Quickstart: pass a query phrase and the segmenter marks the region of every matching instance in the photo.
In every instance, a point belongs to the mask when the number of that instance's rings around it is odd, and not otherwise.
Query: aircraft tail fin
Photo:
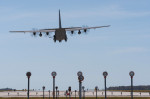
[[[59,28],[62,28],[61,24],[61,20],[60,9],[59,11]]]

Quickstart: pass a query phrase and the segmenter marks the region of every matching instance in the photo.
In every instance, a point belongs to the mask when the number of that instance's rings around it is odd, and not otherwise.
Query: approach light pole
[[[133,76],[136,74],[132,71],[130,71],[129,74],[131,78],[131,99],[133,99]]]
[[[66,90],[66,99],[67,99],[68,90]]]
[[[85,93],[86,91],[84,89],[84,99],[85,99]]]
[[[80,71],[76,74],[78,75],[79,85],[79,99],[83,98],[82,97],[82,93],[81,89],[82,85],[82,81],[84,80],[84,76],[83,76],[81,71]]]
[[[83,99],[85,99],[85,90],[84,92],[85,87],[83,85],[82,87],[83,95]]]
[[[58,91],[57,93],[58,86],[54,87],[56,88],[56,99],[57,99],[57,97]]]
[[[96,95],[96,99],[97,99],[97,94],[98,86],[95,87]]]
[[[77,90],[75,90],[75,99],[76,99],[76,94]]]
[[[80,85],[80,81],[79,82],[79,99],[82,97],[81,90],[80,86],[82,87],[82,81]],[[82,72],[80,70],[77,74],[79,80],[79,76],[82,76]]]
[[[107,99],[106,88],[106,78],[108,75],[108,74],[105,70],[103,73],[104,79],[104,81],[105,85],[104,83],[105,89],[105,99]]]
[[[49,99],[50,99],[50,90],[48,91],[49,93]]]
[[[45,86],[42,87],[43,91],[43,99],[44,99],[44,94]]]
[[[30,80],[31,72],[27,72],[26,75],[28,79],[28,91],[27,96],[28,94],[28,99],[29,99],[29,92],[30,88],[29,90],[30,82]]]
[[[68,87],[69,95],[69,99],[71,99],[71,86]]]
[[[51,74],[53,78],[53,99],[55,99],[55,77],[57,74],[54,70]]]

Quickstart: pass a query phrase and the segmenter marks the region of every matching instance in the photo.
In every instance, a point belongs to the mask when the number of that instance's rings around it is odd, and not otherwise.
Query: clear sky
[[[27,88],[27,81],[26,72],[30,70],[32,74],[31,79],[31,89],[41,89],[44,84],[47,90],[52,90],[52,81],[51,72],[56,70],[57,74],[56,81],[56,85],[58,85],[60,90],[64,90],[68,89],[68,86],[72,86],[72,89],[78,89],[78,84],[77,73],[79,70],[82,71],[85,78],[83,84],[85,88],[92,89],[97,85],[100,89],[104,89],[104,80],[102,74],[103,70],[108,72],[107,82],[107,86],[130,85],[129,71],[135,70],[134,85],[150,85],[150,78],[149,80],[150,70],[150,5],[149,7],[150,1],[148,0],[0,0],[0,70],[0,88],[4,88],[6,87],[19,89],[23,89]],[[17,33],[9,33],[9,31],[16,30],[32,30],[32,28],[54,28],[58,27],[58,12],[59,8],[61,11],[62,23],[62,27],[81,26],[86,25],[91,26],[112,25],[108,28],[103,28],[89,31],[88,34],[74,35],[67,34],[68,38],[68,43],[64,42],[60,43],[58,42],[54,43],[52,39],[45,37],[32,37],[30,33],[25,34]],[[55,34],[51,34],[52,36]]]

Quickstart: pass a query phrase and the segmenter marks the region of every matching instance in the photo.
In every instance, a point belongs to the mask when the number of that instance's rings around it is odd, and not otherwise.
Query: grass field
[[[0,99],[27,99],[27,97],[12,97],[6,98],[2,97],[4,98],[0,97]],[[132,99],[129,97],[107,97],[107,99]],[[134,97],[134,99],[150,99],[150,97]],[[32,97],[29,99],[43,99],[42,97]],[[96,99],[95,97],[85,97],[85,99]],[[66,99],[65,97],[60,97],[57,99]],[[98,97],[97,99],[106,99],[103,97]],[[49,99],[47,96],[46,98],[43,98],[45,99]],[[50,99],[53,99],[52,96]],[[75,98],[71,98],[71,99],[75,99]],[[68,97],[67,99],[70,99]],[[76,99],[80,99],[78,98],[76,98]]]

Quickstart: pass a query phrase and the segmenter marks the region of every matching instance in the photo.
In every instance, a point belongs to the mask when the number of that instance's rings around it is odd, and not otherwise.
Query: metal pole
[[[79,99],[83,98],[82,97],[82,90],[81,92],[82,83],[83,82],[79,81]]]
[[[71,99],[71,94],[69,90],[69,99]]]
[[[83,97],[82,95],[83,99],[84,99],[84,88],[83,91],[82,90],[83,93]]]
[[[56,99],[57,99],[57,87],[56,89]]]
[[[133,79],[131,75],[131,99],[133,99]]]
[[[44,99],[44,87],[43,89],[43,99]]]
[[[67,89],[66,91],[66,99],[67,99]]]
[[[86,87],[82,86],[82,90],[83,94],[82,92],[83,98],[84,99],[85,99],[84,94],[84,88]]]
[[[53,77],[53,99],[55,99],[55,77]]]
[[[107,99],[106,90],[106,77],[104,78],[105,80],[105,99]]]
[[[57,95],[58,99],[59,99],[59,90],[57,90]]]
[[[81,99],[80,90],[80,84],[81,82],[79,80],[79,99]]]
[[[97,99],[97,88],[96,90],[96,99]]]
[[[84,89],[84,99],[85,99],[85,93],[86,91]]]
[[[75,99],[76,99],[76,89],[75,91]]]
[[[49,91],[49,99],[50,99],[50,89]]]
[[[29,99],[29,82],[30,78],[28,76],[28,99]]]
[[[82,81],[81,83],[80,89],[81,91],[81,99],[82,97]]]

